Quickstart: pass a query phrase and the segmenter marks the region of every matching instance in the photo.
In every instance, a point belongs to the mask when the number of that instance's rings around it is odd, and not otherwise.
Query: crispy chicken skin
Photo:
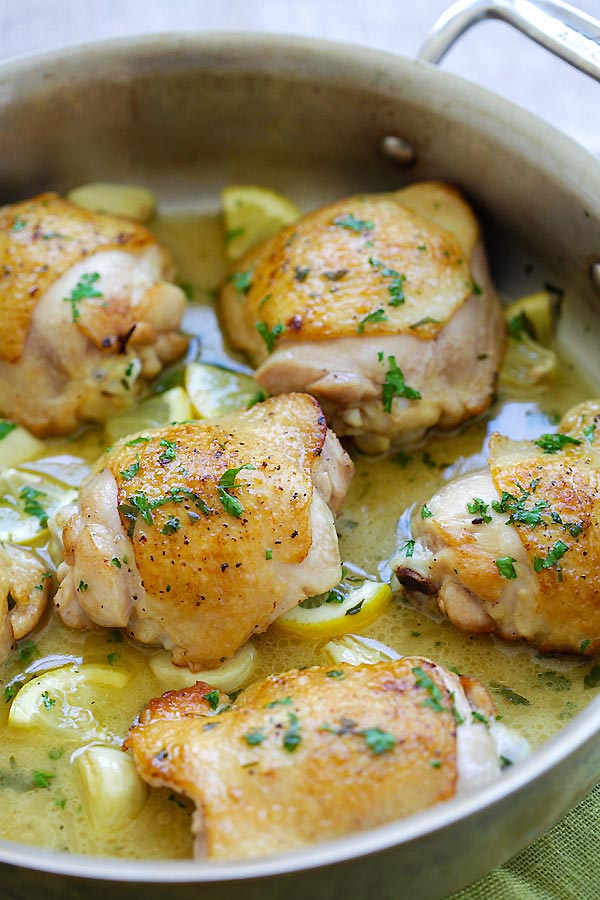
[[[407,658],[373,665],[317,667],[274,675],[249,687],[217,717],[206,717],[206,683],[153,701],[125,740],[142,777],[152,785],[171,787],[196,801],[194,824],[197,855],[217,859],[258,857],[283,852],[373,827],[424,809],[493,778],[499,773],[498,754],[484,720],[495,712],[485,687],[471,679],[463,680],[424,658]],[[197,710],[193,709],[192,691],[197,691]]]
[[[66,562],[59,567],[60,588],[54,601],[64,622],[78,629],[95,625],[125,628],[135,639],[172,649],[174,663],[196,670],[214,667],[230,656],[249,638],[308,596],[321,593],[339,582],[341,570],[334,515],[341,508],[354,467],[326,423],[318,403],[306,394],[283,395],[213,422],[181,424],[123,440],[103,459],[103,468],[83,483],[78,506],[63,531]]]
[[[134,402],[140,386],[183,352],[188,341],[178,330],[185,306],[184,292],[170,281],[175,272],[169,255],[145,228],[128,220],[86,211],[50,192],[0,210],[0,414],[19,422],[40,436],[67,433],[84,421],[101,421]]]
[[[569,412],[558,428],[569,440],[561,447],[556,435],[540,436],[540,445],[530,441],[515,441],[497,434],[490,439],[489,470],[469,474],[448,484],[427,502],[425,518],[419,509],[413,517],[414,548],[410,543],[402,545],[391,563],[398,579],[414,602],[432,602],[460,628],[476,632],[492,632],[508,639],[524,639],[541,650],[593,654],[600,652],[600,437],[596,437],[596,425],[600,420],[600,402],[592,401]]]
[[[225,283],[220,297],[223,324],[232,344],[250,355],[258,366],[255,378],[271,393],[304,390],[318,398],[334,431],[340,436],[351,435],[365,452],[383,452],[395,440],[402,443],[415,439],[432,426],[451,428],[488,408],[504,346],[504,328],[500,307],[490,279],[477,220],[458,192],[448,185],[429,181],[393,193],[352,197],[313,211],[248,253]],[[402,373],[387,401],[383,387],[394,367],[391,357]],[[402,390],[404,384],[421,394],[420,399]]]
[[[0,662],[6,658],[14,647],[15,642],[30,633],[39,622],[49,600],[52,584],[51,574],[44,563],[33,550],[26,549],[10,543],[0,543]]]

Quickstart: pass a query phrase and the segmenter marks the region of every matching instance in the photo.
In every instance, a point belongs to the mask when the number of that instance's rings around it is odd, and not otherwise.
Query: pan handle
[[[573,66],[600,81],[600,21],[578,10],[561,0],[458,0],[442,14],[433,27],[420,50],[418,58],[437,64],[463,33],[473,25],[485,19],[499,19],[511,25]]]

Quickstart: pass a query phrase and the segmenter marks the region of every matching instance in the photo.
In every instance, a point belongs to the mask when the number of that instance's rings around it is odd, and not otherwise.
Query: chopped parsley
[[[359,323],[356,331],[360,334],[364,333],[365,326],[370,323],[376,323],[388,320],[384,311],[382,308],[375,310],[365,316]]]
[[[426,504],[423,504],[422,508],[420,513],[421,519],[425,519],[429,518],[433,516],[433,514]]]
[[[55,774],[42,772],[43,771],[34,770],[33,775],[33,783],[36,788],[49,788],[52,780],[55,778]]]
[[[359,219],[351,213],[350,214],[339,216],[333,219],[333,224],[351,231],[359,233],[371,232],[374,228],[374,224],[371,221]]]
[[[287,706],[292,704],[292,700],[290,696],[285,696],[287,697],[277,699],[266,703],[264,708],[274,708],[278,706]]]
[[[84,299],[91,298],[99,298],[104,295],[93,287],[100,278],[99,273],[84,273],[80,278],[68,297],[63,298],[65,302],[70,302],[72,311],[72,321],[75,322],[80,318],[80,312],[77,303]]]
[[[519,497],[502,490],[501,501],[492,501],[492,508],[499,513],[504,513],[509,512],[511,514],[506,524],[520,523],[529,525],[533,528],[540,523],[546,524],[542,516],[542,511],[548,508],[549,504],[544,500],[537,500],[532,507],[527,508],[525,504],[527,500],[535,490],[537,482],[532,480],[529,491],[521,489],[521,493]]]
[[[487,512],[489,504],[485,503],[483,499],[474,496],[473,500],[466,504],[468,512],[473,515],[478,519],[480,519],[483,524],[488,524],[492,521],[492,517]]]
[[[427,316],[408,326],[413,330],[417,329],[427,324],[441,324],[440,320],[438,320],[429,316]]]
[[[63,757],[64,753],[64,748],[51,748],[48,753],[49,758],[55,761]]]
[[[588,443],[592,443],[593,441],[594,434],[596,427],[596,422],[594,421],[588,425],[583,428],[583,433]]]
[[[477,711],[472,711],[471,715],[473,720],[473,721],[488,725],[489,721],[486,716],[481,713]]]
[[[481,296],[483,292],[483,291],[480,285],[473,279],[472,280],[471,284],[472,292],[473,294],[477,296]]]
[[[559,580],[562,580],[559,561],[570,547],[561,540],[557,540],[544,559],[534,556],[533,563],[534,572],[538,572],[556,566],[559,573]]]
[[[384,411],[390,413],[392,408],[392,404],[394,397],[405,398],[411,400],[421,399],[421,394],[416,390],[406,384],[401,369],[397,366],[395,356],[388,356],[389,369],[386,373],[383,385],[383,391],[382,395]]]
[[[140,459],[139,454],[136,454],[136,458],[135,462],[119,473],[124,480],[128,481],[132,480],[139,472],[140,466]]]
[[[21,217],[17,216],[13,222],[12,228],[12,232],[16,233],[24,229],[27,225],[27,221]]]
[[[22,687],[24,686],[25,682],[25,676],[18,676],[9,684],[5,686],[4,691],[4,695],[5,703],[9,703],[17,694]]]
[[[107,659],[108,663],[112,666],[116,665],[120,658],[120,654],[116,652],[112,652],[108,654],[107,655]]]
[[[337,669],[339,670],[330,670],[325,673],[327,678],[333,678],[337,679],[339,678],[343,678],[345,674],[343,670]]]
[[[18,660],[28,665],[32,660],[40,655],[37,645],[32,640],[27,639],[19,643],[18,652]]]
[[[180,519],[175,516],[170,516],[166,521],[162,528],[160,529],[160,533],[164,535],[170,535],[176,533],[180,529],[181,525]]]
[[[9,420],[0,420],[0,440],[2,440],[10,433],[17,428],[17,424]]]
[[[305,281],[310,272],[310,268],[297,265],[294,268],[294,280],[301,283]]]
[[[592,689],[598,687],[600,684],[600,665],[596,664],[590,670],[584,677],[583,683],[586,689]]]
[[[295,713],[291,712],[289,714],[289,726],[283,736],[283,748],[290,753],[295,751],[301,742],[301,730],[298,718]]]
[[[520,312],[508,320],[507,325],[508,332],[510,336],[517,340],[522,340],[523,331],[526,330],[526,318],[524,313]]]
[[[269,354],[273,351],[277,338],[281,336],[285,330],[285,326],[280,322],[274,325],[272,329],[269,328],[266,322],[262,321],[255,322],[255,327],[264,342]]]
[[[404,552],[405,557],[410,558],[413,556],[415,544],[415,539],[411,539],[406,541],[403,545],[400,546],[399,551],[400,553]]]
[[[585,652],[590,645],[591,644],[591,640],[590,639],[586,639],[581,642],[580,647],[580,651],[581,653],[585,653]]]
[[[49,693],[46,689],[41,695],[43,703],[44,708],[50,710],[56,703],[56,699],[50,697]]]
[[[527,698],[510,688],[498,682],[492,682],[490,685],[491,690],[497,693],[501,696],[508,702],[514,705],[523,705],[528,706],[532,704]]]
[[[582,441],[565,434],[557,433],[551,434],[542,434],[539,439],[535,440],[534,444],[542,449],[545,453],[550,454],[555,453],[561,450],[567,445],[580,445]]]
[[[225,234],[225,241],[227,245],[239,237],[243,236],[246,230],[244,226],[240,226],[235,228],[227,230]]]
[[[46,528],[48,521],[48,514],[39,501],[42,499],[48,499],[48,495],[41,491],[37,490],[30,486],[23,486],[19,493],[19,497],[23,505],[24,512],[28,515],[38,518],[41,527]]]
[[[219,690],[214,689],[203,695],[203,697],[208,703],[211,710],[216,711],[219,705]]]
[[[380,755],[392,751],[396,744],[396,740],[393,735],[377,727],[372,727],[359,732],[365,739],[367,745],[373,755]]]
[[[404,304],[405,300],[403,286],[406,281],[406,276],[398,272],[394,269],[385,265],[382,261],[369,256],[369,264],[373,267],[379,269],[383,278],[390,278],[392,279],[388,287],[388,292],[390,296],[389,305],[393,307],[397,307]]]
[[[272,560],[273,556],[273,552],[271,548],[266,548],[265,551],[265,559],[268,560]]]
[[[232,490],[236,489],[241,486],[235,484],[235,479],[239,472],[244,469],[255,470],[254,466],[250,464],[245,464],[239,467],[226,470],[220,478],[218,482],[218,490],[219,498],[226,512],[239,519],[245,510],[238,498],[229,493]]]
[[[253,746],[261,744],[266,738],[266,735],[259,729],[254,729],[242,735],[242,737],[248,745]]]
[[[174,460],[176,456],[177,444],[176,442],[171,442],[163,438],[160,442],[160,447],[165,448],[163,453],[159,457],[159,462],[161,465],[165,465]]]
[[[122,564],[120,559],[118,557],[114,557],[111,559],[111,563],[115,568],[120,569],[122,568]]]
[[[132,538],[136,523],[139,516],[150,526],[154,524],[153,512],[158,508],[170,502],[177,503],[182,503],[189,499],[207,517],[210,513],[210,509],[206,503],[197,493],[186,487],[175,487],[170,489],[167,495],[151,500],[147,496],[144,492],[138,491],[127,499],[127,503],[119,504],[118,509],[121,515],[129,522],[128,531],[128,536]]]
[[[228,280],[233,286],[236,292],[242,294],[248,294],[251,288],[252,284],[251,285],[252,270],[247,270],[245,271],[240,271],[232,273],[229,277]]]
[[[437,684],[424,671],[420,666],[412,668],[417,687],[424,688],[430,695],[423,705],[431,708],[438,712],[445,712],[450,711],[441,703],[443,695]]]
[[[83,593],[87,591],[89,586],[85,581],[81,580],[80,581],[77,590],[79,592]]]
[[[500,575],[507,579],[517,579],[517,573],[514,564],[517,560],[511,556],[507,556],[496,559],[495,563]]]
[[[151,438],[144,436],[140,436],[126,442],[125,446],[132,447],[144,443],[150,442]]]

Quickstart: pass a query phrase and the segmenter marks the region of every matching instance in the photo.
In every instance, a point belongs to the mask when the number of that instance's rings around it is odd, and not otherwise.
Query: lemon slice
[[[19,544],[26,544],[37,541],[45,536],[48,528],[48,519],[56,514],[61,509],[72,503],[77,498],[77,491],[33,473],[16,468],[7,468],[0,473],[0,541],[9,541]]]
[[[256,665],[257,659],[257,652],[251,642],[246,642],[230,660],[215,669],[196,672],[192,672],[187,668],[176,666],[171,662],[171,654],[167,652],[159,652],[150,658],[149,664],[163,691],[172,690],[180,690],[186,687],[194,685],[197,681],[202,681],[226,693],[240,689],[248,682]]]
[[[129,681],[129,674],[113,667],[93,664],[84,664],[79,666],[68,666],[48,671],[30,681],[21,689],[12,702],[8,718],[9,726],[15,728],[40,728],[84,741],[99,740],[112,743],[116,740],[115,736],[100,727],[90,708],[103,698],[106,688],[121,689]]]
[[[165,426],[175,422],[188,421],[193,415],[187,392],[181,387],[175,387],[163,393],[154,395],[140,403],[135,407],[107,420],[105,424],[105,433],[109,443],[113,443],[121,437],[141,431]]]
[[[349,591],[341,602],[323,602],[317,606],[298,606],[278,618],[273,625],[286,632],[307,638],[323,638],[339,636],[365,628],[384,613],[392,598],[392,593],[388,585],[379,582],[365,581],[362,585]]]
[[[10,420],[0,419],[0,466],[12,466],[32,459],[44,449],[44,444],[25,429]]]
[[[259,385],[248,375],[233,372],[211,365],[199,363],[190,363],[185,369],[185,387],[192,405],[193,413],[200,418],[214,418],[244,407],[248,407],[265,396]]]
[[[156,204],[156,199],[153,193],[147,189],[139,186],[110,183],[96,182],[77,187],[67,193],[67,198],[76,205],[94,212],[103,213],[120,216],[142,223],[148,223],[154,216]]]
[[[243,256],[250,248],[274,234],[281,228],[294,222],[301,214],[299,208],[285,196],[271,189],[255,186],[234,185],[224,189],[221,195],[226,237],[226,253],[229,260],[236,260]]]
[[[523,331],[531,333],[535,340],[545,347],[551,342],[554,330],[554,321],[556,317],[559,300],[556,294],[552,294],[546,290],[527,295],[509,304],[503,312],[511,335],[520,338]]]

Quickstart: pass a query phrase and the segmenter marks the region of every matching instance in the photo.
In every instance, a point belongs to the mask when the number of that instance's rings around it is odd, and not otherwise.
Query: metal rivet
[[[600,290],[600,262],[596,262],[591,265],[590,270],[590,277],[596,289]]]
[[[403,166],[408,166],[414,162],[416,157],[416,153],[412,145],[402,138],[392,135],[388,135],[382,139],[380,146],[380,150],[383,156]]]

